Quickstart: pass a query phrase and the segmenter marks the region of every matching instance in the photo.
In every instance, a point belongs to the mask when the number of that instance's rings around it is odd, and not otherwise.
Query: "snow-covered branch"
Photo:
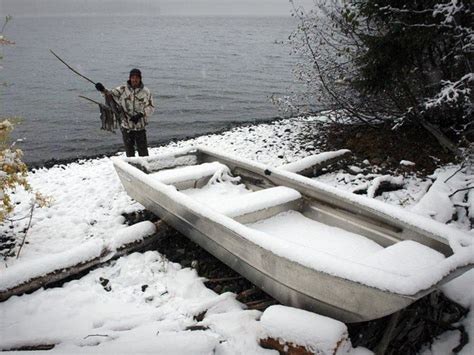
[[[442,81],[443,86],[440,92],[434,97],[428,100],[425,104],[425,108],[428,109],[444,104],[449,103],[455,103],[460,100],[464,100],[468,101],[472,91],[472,87],[474,84],[474,73],[468,73],[461,78],[457,81],[453,82],[449,81]]]

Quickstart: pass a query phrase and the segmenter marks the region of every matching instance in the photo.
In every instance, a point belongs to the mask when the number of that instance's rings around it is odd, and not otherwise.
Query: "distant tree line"
[[[333,112],[332,116],[336,121],[346,117],[354,118],[365,124],[374,125],[381,122],[391,122],[394,126],[409,122],[422,125],[443,140],[459,145],[464,140],[473,141],[474,131],[473,113],[474,61],[474,6],[471,0],[315,0],[313,9],[302,9],[294,2],[294,14],[299,20],[299,27],[290,37],[294,53],[305,59],[298,64],[296,70],[297,76],[306,86],[304,97],[289,97],[286,101],[290,107],[301,107],[301,101],[306,102],[310,108],[315,104]]]

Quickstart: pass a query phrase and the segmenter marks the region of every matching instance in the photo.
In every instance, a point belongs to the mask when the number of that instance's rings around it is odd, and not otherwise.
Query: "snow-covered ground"
[[[12,298],[0,304],[0,350],[34,344],[57,344],[52,351],[60,353],[148,353],[236,354],[276,353],[258,346],[257,339],[264,336],[265,330],[260,321],[261,312],[245,310],[245,306],[236,301],[234,294],[226,293],[218,295],[206,288],[194,270],[170,262],[158,253],[150,251],[142,254],[137,253],[121,258],[93,271],[80,279],[66,283],[63,287],[37,291],[31,294]],[[140,205],[129,198],[122,187],[109,158],[101,158],[36,170],[30,174],[29,181],[33,188],[52,198],[52,206],[35,209],[20,257],[5,259],[0,266],[0,276],[8,268],[31,265],[93,241],[105,241],[125,231],[123,213],[143,209]],[[469,212],[473,213],[472,200],[463,201],[463,191],[450,197],[451,193],[473,183],[473,178],[455,166],[445,166],[428,179],[419,178],[412,174],[396,177],[382,176],[366,162],[348,169],[322,175],[316,180],[341,189],[351,191],[366,189],[368,196],[375,196],[376,186],[385,181],[402,184],[405,188],[373,197],[389,204],[401,206],[467,232],[474,238],[474,231],[470,229]],[[160,154],[195,145],[203,145],[272,166],[281,166],[319,152],[317,147],[307,140],[308,135],[317,134],[318,118],[277,121],[273,123],[237,128],[226,132],[173,143],[149,150],[151,155]],[[28,224],[31,205],[31,195],[19,189],[12,197],[17,205],[11,221],[0,226],[0,233],[9,235],[14,231],[19,237]],[[451,298],[467,307],[474,305],[474,270],[442,287],[443,291]],[[424,354],[445,354],[458,344],[459,332],[447,332]],[[463,322],[469,334],[474,338],[474,318],[471,312]],[[267,327],[279,333],[284,330],[267,316]],[[474,340],[462,349],[461,354],[474,354]],[[195,318],[205,310],[207,316],[201,321]],[[364,353],[363,348],[350,351]],[[453,214],[457,215],[456,221],[452,221]],[[400,161],[405,166],[410,162]]]

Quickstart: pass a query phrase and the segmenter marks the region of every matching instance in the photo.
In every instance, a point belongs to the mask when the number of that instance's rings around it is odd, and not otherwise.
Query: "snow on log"
[[[367,193],[368,197],[372,198],[376,197],[380,195],[384,192],[390,191],[394,191],[400,189],[404,187],[404,180],[403,176],[394,177],[390,175],[384,175],[375,178],[370,182],[366,182],[356,187],[352,191],[352,193],[361,195]]]
[[[29,261],[21,262],[10,267],[3,272],[0,279],[0,302],[5,300],[12,296],[32,292],[40,288],[67,278],[85,271],[112,259],[144,248],[150,244],[156,239],[169,231],[169,227],[160,220],[156,225],[149,221],[145,221],[123,229],[115,236],[108,240],[95,239],[69,250]]]
[[[459,193],[450,198],[450,194],[458,189],[464,188],[466,185],[465,175],[460,173],[452,173],[456,171],[456,167],[438,173],[436,179],[427,192],[418,202],[418,203],[411,208],[411,212],[430,217],[444,224],[452,220],[453,217],[456,213],[455,202],[461,202],[464,198],[465,194]]]
[[[282,354],[299,354],[303,355],[316,354],[326,355],[345,354],[349,353],[352,348],[348,335],[348,331],[346,325],[339,321],[307,311],[279,305],[275,305],[266,309],[261,318],[261,322],[263,329],[263,333],[260,339],[260,345],[265,348],[270,348],[278,351]]]
[[[289,172],[297,173],[304,176],[310,176],[315,175],[315,173],[323,168],[336,162],[343,159],[350,157],[353,153],[349,150],[345,149],[341,149],[341,150],[326,152],[315,155],[309,156],[307,157],[292,163],[281,165],[279,168]]]
[[[403,176],[396,177],[389,175],[384,175],[374,179],[370,185],[367,190],[367,197],[373,198],[380,195],[386,191],[392,191],[400,189],[404,186],[404,181]]]

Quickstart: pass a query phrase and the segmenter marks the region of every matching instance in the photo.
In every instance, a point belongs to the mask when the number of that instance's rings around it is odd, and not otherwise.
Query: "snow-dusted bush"
[[[11,200],[11,191],[20,186],[26,190],[31,192],[31,188],[27,180],[27,174],[28,172],[26,164],[22,160],[23,154],[22,150],[14,146],[16,145],[10,143],[9,136],[13,128],[12,120],[16,122],[17,118],[0,118],[0,222],[4,221],[7,216],[13,211],[14,206]],[[7,45],[14,44],[14,42],[6,38],[2,34],[7,23],[11,20],[11,16],[6,16],[4,24],[0,32],[0,45]],[[33,202],[34,207],[37,203],[41,206],[48,204],[48,199],[36,192]]]
[[[303,59],[296,69],[297,76],[307,87],[304,100],[311,107],[317,106],[347,115],[368,123],[387,121],[398,123],[409,120],[413,122],[434,124],[459,142],[473,126],[474,50],[474,8],[470,0],[430,0],[424,1],[402,0],[314,0],[314,7],[309,10],[298,7],[298,0],[294,0],[294,15],[300,20],[298,28],[290,38],[295,53]],[[296,106],[293,101],[293,107],[301,107],[301,101]]]
[[[27,190],[31,190],[26,178],[27,176],[27,166],[22,160],[23,152],[19,149],[8,145],[8,137],[10,132],[14,127],[8,119],[4,119],[0,124],[0,222],[4,220],[8,214],[12,212],[14,207],[11,201],[10,192],[13,189],[18,186],[22,186]]]

